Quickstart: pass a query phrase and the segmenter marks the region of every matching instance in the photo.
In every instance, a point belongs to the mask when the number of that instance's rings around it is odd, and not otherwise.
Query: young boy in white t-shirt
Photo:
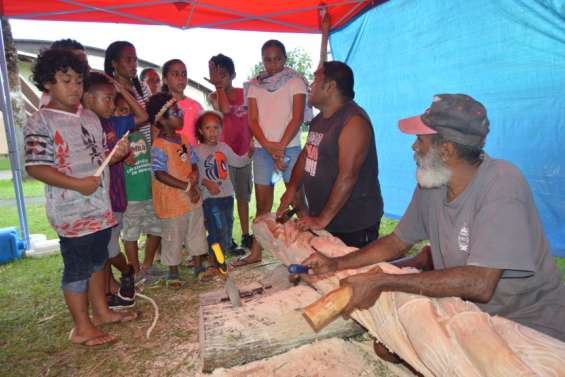
[[[104,289],[104,265],[108,257],[107,248],[112,226],[116,224],[111,208],[109,194],[109,174],[106,168],[100,177],[94,174],[107,156],[106,142],[99,120],[93,112],[79,107],[83,89],[83,79],[87,72],[87,64],[69,50],[51,49],[40,53],[33,71],[33,79],[39,89],[50,94],[49,104],[29,117],[24,129],[25,147],[25,167],[30,176],[46,184],[46,207],[48,220],[59,236],[64,266],[62,281],[62,287],[66,303],[74,322],[69,339],[72,343],[88,346],[96,346],[116,341],[116,337],[100,330],[98,326],[105,323],[122,322],[135,319],[138,313],[127,312],[117,313],[107,307]],[[113,159],[123,158],[126,148],[118,147]],[[92,319],[89,315],[89,304],[92,308]]]

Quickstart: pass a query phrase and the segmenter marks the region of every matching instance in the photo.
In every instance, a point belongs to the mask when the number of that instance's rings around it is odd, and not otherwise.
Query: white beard
[[[447,184],[451,175],[451,171],[444,163],[441,159],[438,149],[433,146],[424,157],[420,157],[416,154],[413,154],[417,164],[417,168],[416,175],[418,184],[424,188],[435,188]]]

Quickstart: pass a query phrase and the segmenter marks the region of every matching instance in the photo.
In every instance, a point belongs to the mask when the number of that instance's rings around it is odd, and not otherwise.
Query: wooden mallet
[[[303,312],[303,316],[313,329],[317,332],[319,331],[338,317],[343,311],[351,299],[353,293],[352,288],[348,285],[334,290],[305,308]]]

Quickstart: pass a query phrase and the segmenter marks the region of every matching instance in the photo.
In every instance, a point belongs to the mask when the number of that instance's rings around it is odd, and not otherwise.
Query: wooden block
[[[228,301],[201,305],[199,331],[200,351],[204,373],[220,367],[226,368],[283,353],[289,350],[314,341],[334,337],[350,337],[365,331],[353,321],[345,321],[340,318],[333,322],[318,333],[314,332],[302,316],[302,308],[322,297],[313,289],[303,284],[288,289],[268,294],[268,289],[242,300],[242,306],[234,309]],[[241,287],[242,293],[248,288]]]

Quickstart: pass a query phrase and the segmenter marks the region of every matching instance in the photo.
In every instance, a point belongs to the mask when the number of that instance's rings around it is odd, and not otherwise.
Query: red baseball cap
[[[404,133],[408,134],[421,135],[437,134],[438,132],[427,126],[422,120],[420,115],[415,116],[399,120],[398,125],[399,129]]]
[[[464,94],[438,94],[433,97],[433,101],[430,107],[421,115],[400,120],[398,125],[401,131],[408,134],[422,135],[439,134],[445,139],[463,145],[482,148],[485,143],[486,137],[489,131],[489,122],[485,107],[473,98]]]

